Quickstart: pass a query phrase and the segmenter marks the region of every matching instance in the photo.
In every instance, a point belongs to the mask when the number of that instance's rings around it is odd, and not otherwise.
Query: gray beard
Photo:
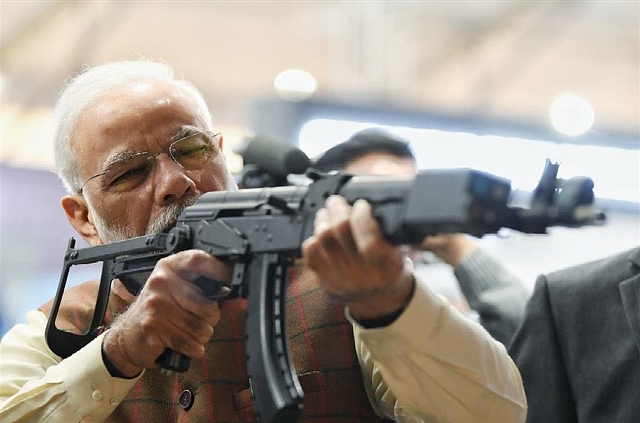
[[[145,235],[149,235],[167,231],[174,226],[179,216],[185,208],[194,204],[199,197],[194,195],[184,199],[179,203],[173,203],[166,208],[155,221],[150,223],[144,233],[137,233],[127,226],[117,221],[110,225],[99,215],[87,200],[88,208],[94,219],[94,224],[99,235],[103,243],[109,243]]]

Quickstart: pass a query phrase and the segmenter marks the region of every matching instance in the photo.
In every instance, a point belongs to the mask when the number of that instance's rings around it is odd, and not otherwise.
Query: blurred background
[[[532,289],[536,275],[629,248],[640,243],[640,3],[633,1],[574,1],[307,2],[77,1],[0,1],[0,320],[0,335],[12,324],[24,320],[24,313],[54,296],[68,239],[74,235],[58,203],[64,192],[52,169],[51,110],[64,80],[84,67],[112,60],[146,58],[164,60],[203,91],[210,106],[216,128],[224,133],[226,151],[234,172],[242,171],[242,159],[233,150],[257,134],[296,145],[312,158],[364,127],[381,126],[410,140],[422,168],[471,167],[507,177],[516,190],[527,192],[536,185],[546,158],[560,162],[560,177],[583,175],[593,178],[599,203],[609,213],[606,226],[577,229],[552,228],[548,235],[530,236],[514,233],[483,237],[478,242],[501,260]],[[449,267],[436,262],[419,268],[433,288],[453,297],[460,295]]]

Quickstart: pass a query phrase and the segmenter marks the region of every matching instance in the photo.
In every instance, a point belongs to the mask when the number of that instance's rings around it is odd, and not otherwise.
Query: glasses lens
[[[170,148],[170,153],[174,160],[186,169],[196,169],[201,167],[214,160],[219,153],[217,142],[217,136],[210,136],[207,134],[194,134],[179,140],[173,143]]]
[[[126,160],[115,164],[109,167],[103,178],[105,179],[104,184],[109,188],[121,192],[132,190],[144,182],[152,167],[153,163],[148,153],[141,153],[132,156]]]

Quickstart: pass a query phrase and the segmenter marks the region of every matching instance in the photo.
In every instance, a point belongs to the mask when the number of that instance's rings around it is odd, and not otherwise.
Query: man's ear
[[[89,210],[85,198],[77,194],[75,195],[66,195],[61,200],[62,207],[70,223],[79,234],[92,246],[102,244],[102,240],[101,240],[89,214]]]

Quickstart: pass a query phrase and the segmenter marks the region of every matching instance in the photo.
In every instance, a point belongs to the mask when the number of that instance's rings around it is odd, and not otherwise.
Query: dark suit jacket
[[[510,344],[509,350],[521,372],[529,405],[527,423],[582,422],[625,423],[640,423],[640,248],[636,248],[608,258],[563,270],[538,278],[534,292],[527,306],[524,320]]]

